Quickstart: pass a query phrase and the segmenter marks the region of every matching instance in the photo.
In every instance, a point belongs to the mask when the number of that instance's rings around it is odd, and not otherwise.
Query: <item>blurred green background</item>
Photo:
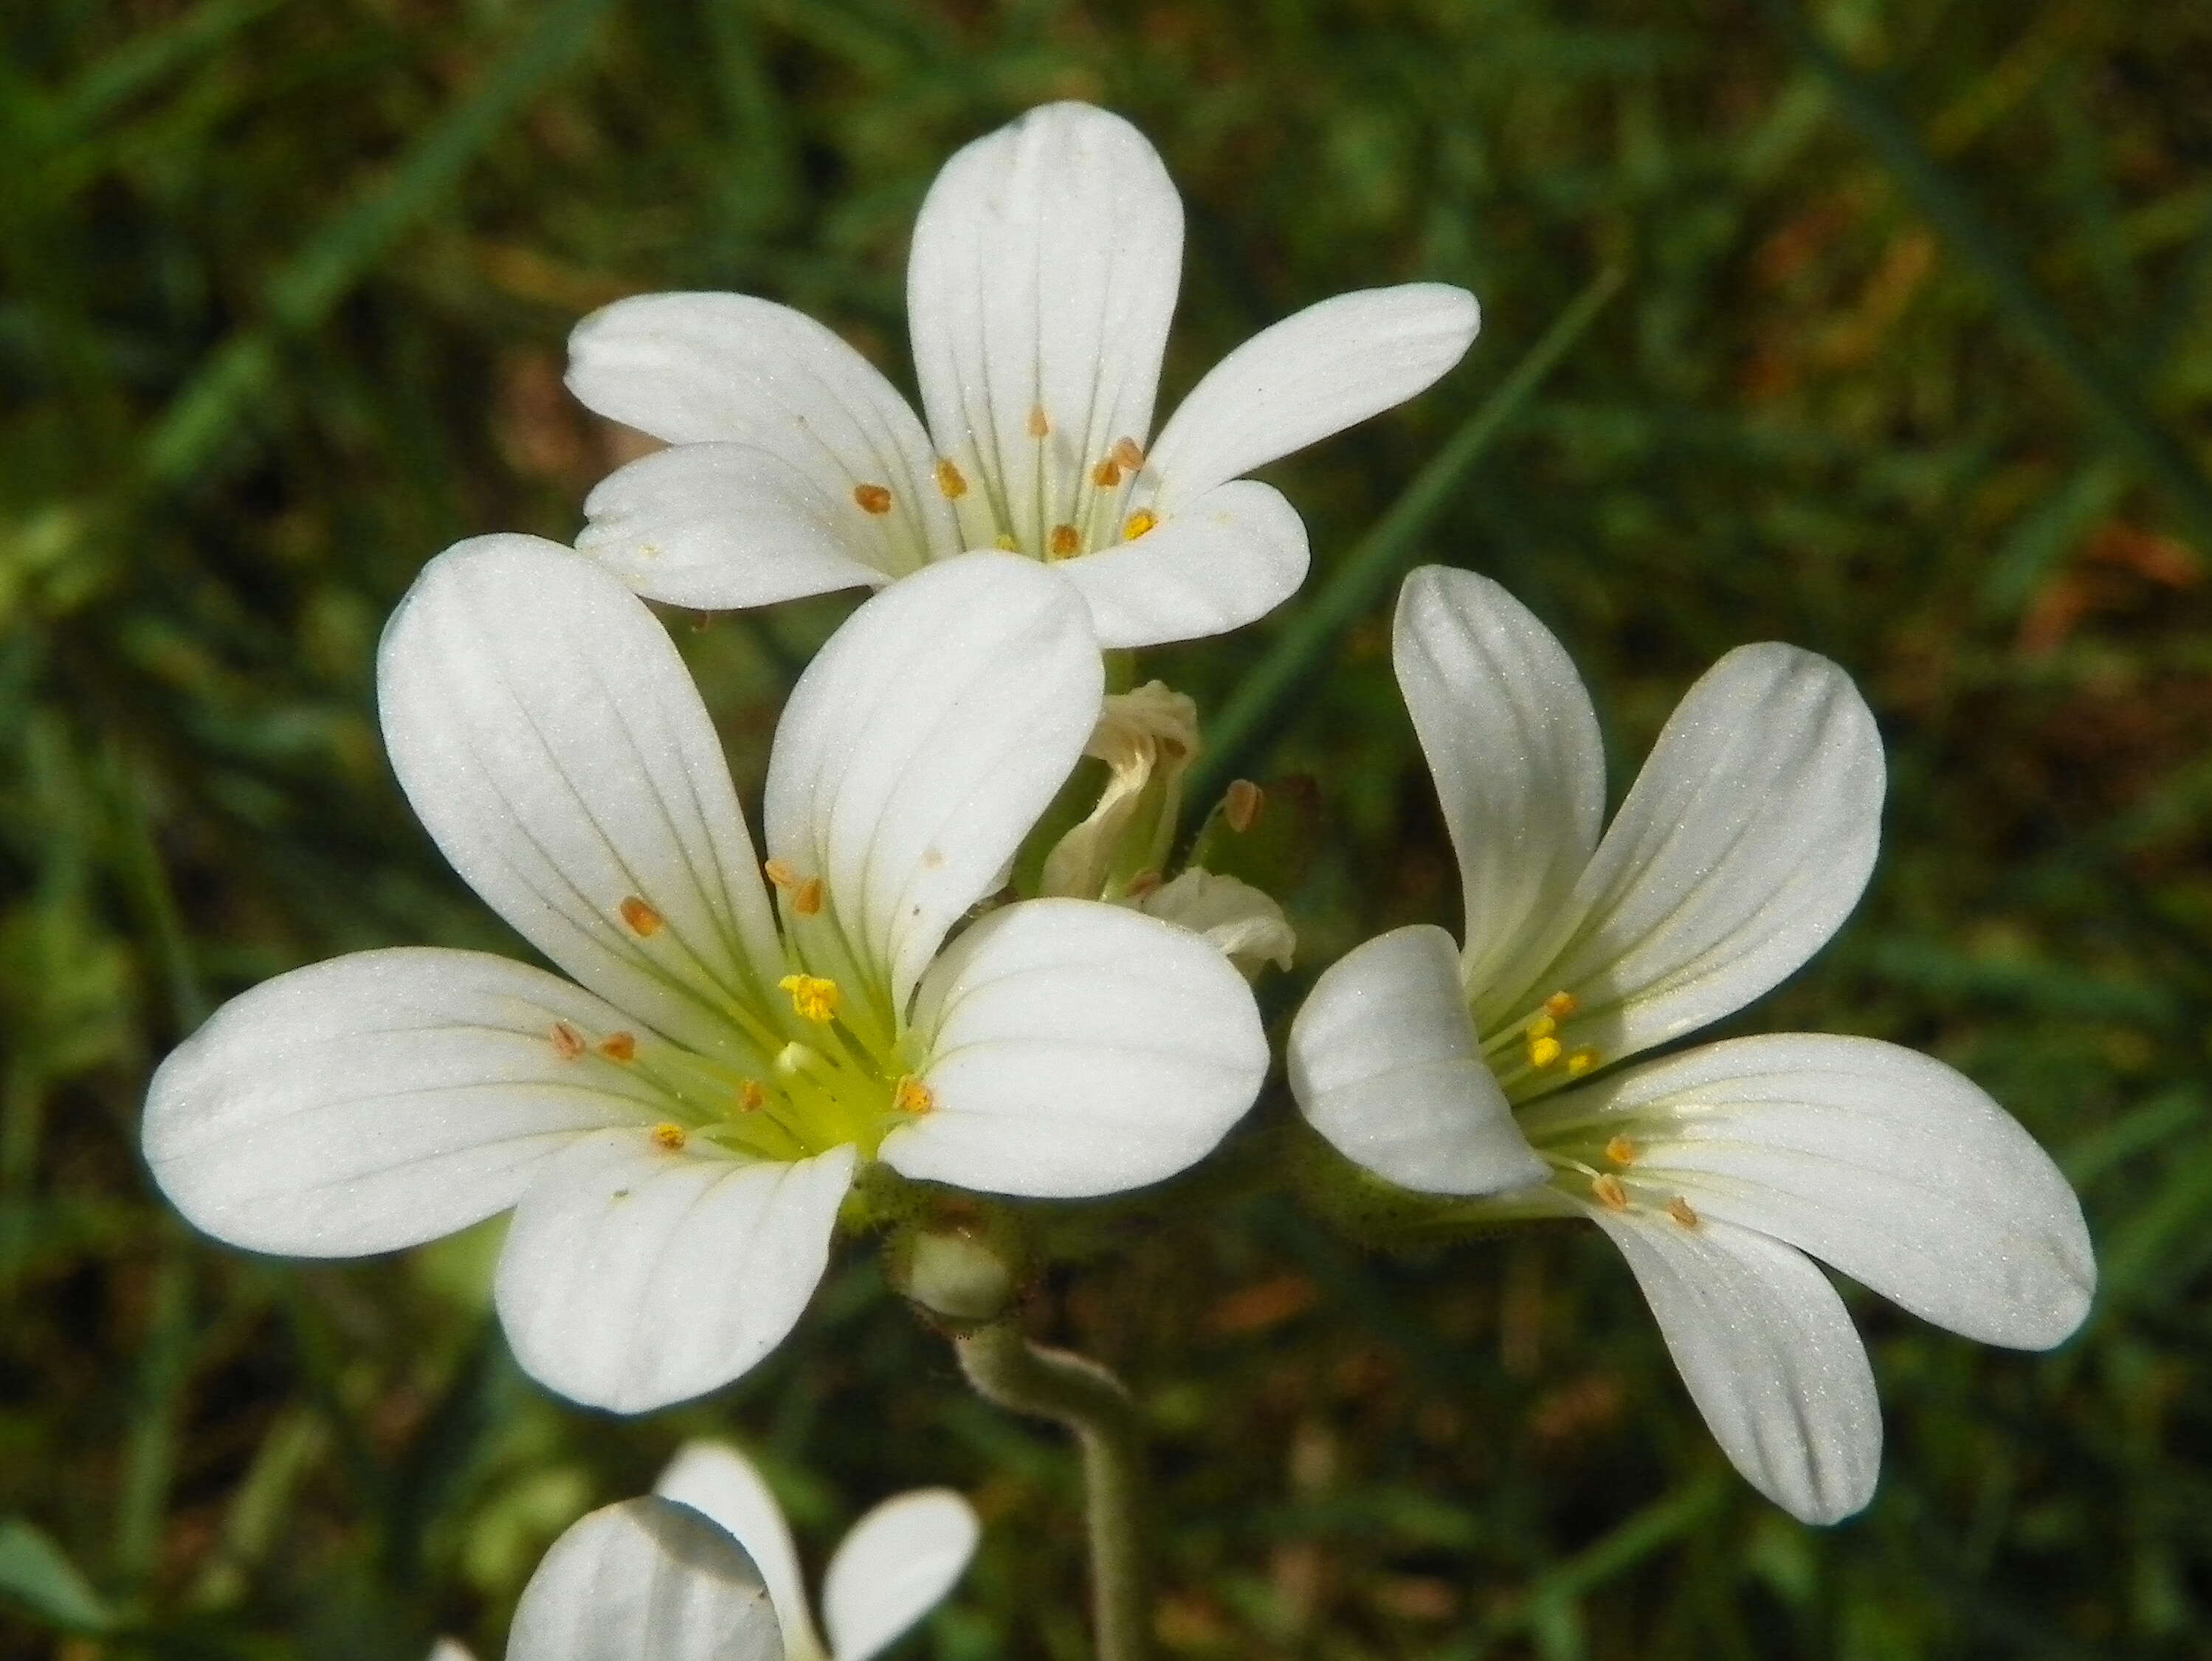
[[[2212,1624],[2212,8],[2188,0],[26,0],[0,26],[0,1656],[412,1658],[442,1629],[492,1654],[536,1554],[583,1508],[640,1491],[684,1434],[739,1434],[777,1476],[815,1563],[846,1519],[898,1485],[945,1481],[976,1496],[988,1544],[959,1597],[898,1653],[951,1658],[1084,1654],[1073,1461],[1054,1436],[979,1406],[860,1247],[847,1250],[793,1343],[720,1398],[637,1423],[570,1411],[518,1376],[484,1311],[485,1236],[357,1265],[254,1261],[191,1236],[150,1191],[135,1137],[148,1069],[219,999],[285,967],[356,947],[423,941],[514,947],[445,869],[397,795],[374,728],[368,659],[382,617],[427,556],[483,530],[569,535],[614,444],[560,389],[564,333],[588,309],[634,291],[733,287],[823,316],[905,381],[902,268],[912,211],[949,150],[1035,101],[1079,95],[1127,112],[1158,143],[1189,204],[1188,268],[1167,397],[1261,324],[1340,289],[1431,276],[1475,289],[1487,323],[1467,363],[1413,406],[1273,470],[1313,530],[1316,585],[1265,626],[1145,663],[1219,712],[1412,482],[1601,272],[1621,286],[1396,555],[1463,563],[1503,579],[1558,628],[1593,683],[1623,785],[1679,691],[1729,646],[1781,636],[1843,662],[1881,714],[1893,764],[1886,857],[1844,939],[1734,1028],[1820,1027],[1917,1045],[1973,1075],[2052,1148],[2084,1191],[2104,1274],[2090,1327],[2050,1357],[1983,1350],[1856,1295],[1889,1415],[1885,1482],[1868,1514],[1829,1532],[1798,1527],[1732,1477],[1686,1398],[1624,1266],[1587,1230],[1393,1254],[1245,1181],[1297,1137],[1278,1088],[1224,1156],[1037,1288],[1035,1328],[1106,1356],[1140,1390],[1158,1428],[1165,1650],[1173,1657],[2201,1657]],[[1279,1016],[1316,968],[1382,924],[1456,918],[1455,878],[1387,664],[1388,590],[1377,590],[1238,763],[1259,778],[1311,774],[1322,812],[1290,903],[1306,943],[1299,972],[1263,989]],[[787,679],[848,601],[678,627],[751,793]]]

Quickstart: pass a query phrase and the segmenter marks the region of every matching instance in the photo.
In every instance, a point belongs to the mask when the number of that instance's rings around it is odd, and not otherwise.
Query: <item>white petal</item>
[[[769,852],[826,885],[826,909],[865,961],[861,972],[882,979],[872,991],[899,1009],[953,921],[995,883],[1020,842],[1071,771],[1097,717],[1103,685],[1100,656],[1079,597],[1050,570],[1021,557],[985,551],[932,567],[866,602],[820,652],[792,691],[779,727],[766,786],[764,815]]]
[[[1457,364],[1474,338],[1480,320],[1477,302],[1465,290],[1439,283],[1422,282],[1346,294],[1316,304],[1267,329],[1234,350],[1199,383],[1166,424],[1150,458],[1159,479],[1158,500],[1172,509],[1226,482],[1411,399]]]
[[[1310,550],[1303,521],[1279,491],[1253,481],[1227,483],[1188,504],[1140,537],[1068,561],[1057,567],[1083,592],[1103,646],[1132,648],[1200,638],[1227,632],[1264,615],[1297,590],[1310,567]]]
[[[787,1652],[793,1657],[819,1656],[823,1649],[813,1625],[797,1554],[782,1509],[755,1467],[735,1448],[720,1441],[692,1440],[681,1446],[655,1484],[655,1493],[695,1508],[724,1529],[746,1550],[759,1569],[784,1630]]]
[[[149,1091],[143,1134],[148,1161],[164,1191],[194,1225],[237,1246],[289,1255],[349,1256],[395,1249],[445,1235],[514,1204],[540,1163],[580,1134],[619,1123],[651,1124],[660,1115],[635,1073],[587,1055],[564,1061],[552,1040],[556,1021],[592,1039],[630,1023],[599,999],[547,973],[483,954],[428,948],[359,953],[289,973],[232,999],[163,1062]]]
[[[1588,695],[1562,646],[1538,620],[1498,584],[1470,572],[1432,566],[1412,572],[1401,589],[1395,621],[1394,658],[1400,685],[1432,773],[1461,870],[1467,918],[1464,976],[1483,1030],[1519,1012],[1509,1004],[1576,920],[1570,900],[1597,840],[1604,808],[1604,763],[1599,730]]]
[[[735,1541],[698,1512],[665,1499],[646,1496],[605,1507],[583,1517],[560,1537],[538,1566],[516,1608],[507,1652],[507,1661],[784,1661],[777,1622],[756,1567]]]
[[[913,567],[887,563],[894,551],[854,533],[853,501],[831,499],[787,463],[751,446],[718,443],[681,446],[653,452],[616,471],[592,490],[585,506],[590,520],[576,545],[635,591],[657,600],[702,609],[739,609],[860,585],[874,586]]]
[[[1285,970],[1291,968],[1296,952],[1297,936],[1280,906],[1270,895],[1234,877],[1190,866],[1171,881],[1145,894],[1136,904],[1141,912],[1200,934],[1248,976],[1268,963]]]
[[[2077,1199],[2056,1166],[2014,1119],[1962,1075],[1927,1057],[1870,1039],[1781,1034],[1706,1046],[1649,1064],[1530,1110],[1530,1122],[1613,1124],[1636,1143],[1636,1178],[1681,1191],[1698,1213],[1767,1233],[1810,1252],[1927,1319],[1983,1342],[2039,1349],[2062,1342],[2087,1316],[2096,1276],[2092,1248]]]
[[[1524,1139],[1490,1070],[1483,1063],[1461,985],[1456,953],[1447,933],[1431,925],[1413,925],[1371,939],[1340,959],[1320,977],[1293,1022],[1286,1052],[1291,1088],[1310,1123],[1346,1157],[1401,1186],[1428,1192],[1465,1196],[1492,1193],[1544,1180],[1548,1170]]]
[[[1866,1353],[1840,1299],[1818,1267],[1792,1247],[1715,1219],[1686,1229],[1662,1213],[1613,1214],[1590,1206],[1590,1213],[1627,1257],[1690,1392],[1721,1446],[1747,1480],[1790,1513],[1808,1523],[1832,1523],[1861,1510],[1871,1499],[1878,1476],[1882,1433],[1878,1401]]]
[[[1089,470],[1122,437],[1141,444],[1148,435],[1166,335],[1180,279],[1182,205],[1153,148],[1122,118],[1078,103],[1044,106],[956,153],[934,181],[915,226],[908,275],[908,310],[918,377],[930,428],[941,452],[956,460],[1024,549],[1043,549],[1050,524],[1081,522],[1075,504]],[[1049,433],[1034,436],[1030,412],[1042,410]],[[1040,470],[1058,487],[1040,489]]]
[[[603,1131],[580,1138],[543,1168],[520,1203],[499,1263],[495,1292],[502,1322],[519,1362],[544,1384],[578,1402],[620,1412],[644,1412],[710,1391],[740,1375],[781,1342],[798,1318],[822,1276],[839,1205],[849,1186],[855,1153],[847,1145],[799,1163],[746,1162],[698,1152],[664,1152],[641,1131]]]
[[[427,1661],[475,1661],[472,1653],[465,1646],[452,1638],[441,1636],[434,1642]]]
[[[884,1501],[862,1518],[842,1541],[828,1567],[823,1584],[823,1613],[836,1661],[867,1661],[947,1596],[974,1555],[980,1529],[973,1510],[962,1496],[945,1488],[910,1492]]]
[[[1872,716],[1846,675],[1828,660],[1784,645],[1766,644],[1732,651],[1694,686],[1674,712],[1578,885],[1575,904],[1586,920],[1532,993],[1571,989],[1583,1006],[1562,1041],[1590,1044],[1606,1061],[1663,1042],[1732,1013],[1794,972],[1832,935],[1857,901],[1875,858],[1885,779],[1881,749]]]
[[[929,1048],[923,1078],[936,1099],[933,1112],[886,1137],[879,1156],[905,1175],[993,1192],[1055,1198],[1107,1193],[1161,1180],[1204,1157],[1251,1105],[1267,1071],[1267,1048],[1250,989],[1204,938],[1128,910],[1097,902],[1054,899],[1017,903],[986,916],[953,943],[921,984],[914,1022]]]
[[[503,535],[466,541],[430,562],[385,630],[379,661],[380,706],[393,767],[416,812],[454,868],[521,934],[580,981],[662,1033],[711,1052],[727,1045],[731,1028],[720,1012],[729,997],[753,996],[749,964],[780,965],[781,954],[720,743],[688,672],[664,630],[636,597],[573,552],[533,538]],[[624,918],[625,901],[644,901],[660,924],[647,936]]]
[[[779,458],[836,514],[856,560],[895,574],[961,548],[951,505],[935,487],[929,440],[910,406],[878,371],[829,329],[797,311],[757,298],[731,294],[674,293],[635,297],[588,316],[571,334],[568,385],[580,400],[600,413],[673,444],[737,443]],[[854,492],[868,485],[890,492],[889,511],[873,514],[860,506]]]

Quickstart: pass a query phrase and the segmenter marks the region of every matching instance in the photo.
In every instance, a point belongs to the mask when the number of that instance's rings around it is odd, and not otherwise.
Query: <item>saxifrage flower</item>
[[[623,467],[592,492],[579,545],[646,596],[704,609],[743,607],[860,585],[879,586],[968,549],[996,548],[1060,563],[1087,598],[1103,645],[1130,647],[1214,634],[1257,618],[1297,589],[1310,560],[1302,520],[1278,491],[1243,475],[1419,394],[1460,360],[1477,331],[1478,306],[1464,290],[1432,282],[1341,294],[1294,314],[1238,348],[1200,381],[1154,439],[1151,425],[1182,256],[1182,207],[1156,151],[1127,121],[1080,103],[1041,106],[957,153],[938,176],[916,221],[908,276],[909,326],[927,427],[885,378],[836,335],[796,311],[755,297],[715,293],[656,294],[620,301],[587,318],[574,332],[568,384],[585,404],[672,446]]]
[[[1464,948],[1430,924],[1404,927],[1361,945],[1323,973],[1292,1027],[1288,1058],[1293,1089],[1308,1119],[1345,1155],[1400,1185],[1436,1194],[1493,1197],[1463,1208],[1469,1218],[1585,1216],[1600,1225],[1628,1258],[1689,1389],[1723,1449],[1748,1479],[1800,1519],[1829,1522],[1863,1507],[1877,1480],[1881,1429],[1871,1368],[1842,1302],[1808,1252],[1930,1321],[1984,1342],[2034,1349],[2057,1344],[2086,1317],[2096,1270],[2078,1202],[2058,1170],[2019,1125],[1962,1075],[1920,1054],[1869,1039],[1791,1034],[1732,1040],[1615,1070],[1614,1063],[1719,1020],[1777,985],[1824,943],[1856,903],[1875,859],[1885,773],[1875,721],[1847,676],[1826,659],[1782,645],[1733,651],[1686,695],[1603,837],[1604,770],[1596,722],[1583,687],[1558,640],[1494,582],[1431,567],[1408,578],[1396,613],[1395,663],[1460,862],[1467,913]]]
[[[507,922],[572,979],[483,953],[423,948],[364,952],[285,974],[234,998],[164,1063],[149,1090],[143,1142],[157,1181],[192,1222],[232,1244],[289,1255],[349,1256],[415,1245],[514,1207],[495,1288],[510,1343],[528,1371],[577,1401],[635,1412],[705,1391],[739,1374],[783,1337],[813,1291],[856,1167],[876,1159],[908,1177],[1021,1196],[1090,1196],[1159,1180],[1201,1157],[1254,1100],[1267,1061],[1257,1013],[1244,980],[1204,938],[1119,906],[1066,899],[1009,904],[951,933],[988,893],[1081,751],[1101,702],[1100,656],[1081,598],[1048,567],[992,552],[947,563],[862,605],[801,676],[781,716],[765,790],[766,864],[757,865],[714,727],[674,645],[640,599],[572,551],[523,536],[466,542],[429,565],[387,627],[378,665],[383,730],[403,788],[447,859]]]

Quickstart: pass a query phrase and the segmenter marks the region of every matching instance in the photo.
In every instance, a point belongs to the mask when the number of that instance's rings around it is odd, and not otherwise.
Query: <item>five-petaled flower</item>
[[[1042,107],[957,153],[933,183],[915,229],[908,283],[910,331],[927,428],[884,376],[829,330],[787,307],[735,294],[665,294],[621,300],[584,320],[573,336],[568,385],[587,406],[672,445],[621,469],[592,492],[579,545],[647,597],[701,608],[738,608],[860,585],[881,585],[969,549],[996,548],[1060,563],[1087,598],[1103,645],[1131,647],[1218,633],[1259,617],[1297,589],[1310,557],[1302,521],[1279,493],[1243,474],[1417,395],[1462,357],[1479,324],[1476,302],[1461,288],[1428,282],[1347,294],[1310,306],[1242,345],[1200,381],[1156,438],[1148,438],[1182,253],[1182,204],[1155,150],[1127,121],[1094,107],[1066,102]]]
[[[796,1554],[781,1509],[759,1475],[733,1448],[703,1440],[685,1445],[661,1476],[653,1495],[606,1506],[578,1520],[553,1544],[524,1591],[511,1628],[506,1661],[868,1661],[945,1597],[973,1555],[979,1525],[966,1500],[947,1489],[914,1490],[879,1504],[855,1524],[833,1555],[822,1583],[826,1647],[809,1610]],[[468,1661],[468,1652],[448,1639],[436,1646],[430,1661]]]
[[[1873,718],[1844,674],[1822,658],[1771,643],[1731,652],[1686,695],[1603,838],[1604,761],[1588,696],[1558,640],[1493,582],[1432,567],[1407,579],[1396,615],[1395,663],[1462,867],[1466,945],[1431,925],[1404,927],[1361,945],[1322,975],[1293,1025],[1288,1056],[1292,1088],[1310,1121],[1345,1155],[1399,1185],[1474,1197],[1468,1217],[1589,1216],[1626,1255],[1692,1395],[1725,1452],[1751,1482],[1802,1519],[1832,1521],[1864,1506],[1877,1478],[1881,1431],[1871,1370],[1843,1304],[1808,1252],[1929,1320],[1986,1343],[2045,1349],[2068,1337],[2087,1312],[2095,1269],[2078,1202],[2058,1171],[2017,1123],[1966,1078],[1924,1056],[1868,1039],[1788,1034],[1717,1043],[1613,1071],[1612,1064],[1723,1018],[1778,984],[1827,940],[1856,902],[1876,856],[1884,764]]]
[[[506,920],[573,979],[486,954],[429,948],[368,951],[289,973],[236,997],[164,1063],[150,1089],[143,1137],[155,1176],[187,1217],[217,1238],[268,1252],[339,1257],[408,1246],[514,1207],[495,1289],[509,1342],[531,1373],[577,1401],[637,1412],[713,1389],[740,1373],[782,1338],[812,1293],[857,1165],[875,1159],[907,1176],[1017,1196],[1087,1197],[1159,1180],[1200,1158],[1254,1100],[1267,1062],[1259,1016],[1243,979],[1204,938],[1117,906],[1058,898],[1009,904],[951,933],[988,892],[1081,752],[1101,706],[1101,655],[1081,598],[1054,571],[992,551],[944,564],[864,603],[801,676],[782,713],[764,792],[765,865],[757,865],[717,737],[682,659],[644,603],[586,559],[528,537],[464,543],[428,567],[386,631],[378,673],[383,728],[402,786],[448,860]]]

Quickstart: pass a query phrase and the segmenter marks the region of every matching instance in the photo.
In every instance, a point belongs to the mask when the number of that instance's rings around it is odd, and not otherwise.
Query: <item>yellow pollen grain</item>
[[[771,858],[763,863],[763,873],[771,883],[778,888],[788,891],[798,887],[801,880],[794,868],[781,858]]]
[[[598,1046],[600,1053],[609,1059],[619,1063],[629,1063],[635,1058],[637,1046],[635,1035],[627,1031],[617,1031],[607,1035]]]
[[[890,488],[878,483],[864,482],[854,485],[852,498],[860,508],[872,515],[881,515],[889,512],[893,504],[893,495]]]
[[[1528,1045],[1528,1058],[1530,1064],[1539,1070],[1548,1068],[1560,1059],[1561,1046],[1554,1037],[1531,1037]]]
[[[1553,1036],[1557,1030],[1557,1021],[1547,1013],[1539,1015],[1530,1021],[1526,1028],[1527,1035],[1532,1041]]]
[[[1018,541],[1012,534],[1001,532],[994,539],[994,547],[1000,551],[1015,552],[1018,549]]]
[[[1145,458],[1145,453],[1141,446],[1132,438],[1125,435],[1115,439],[1109,453],[1124,471],[1133,474],[1142,467]]]
[[[767,1092],[757,1080],[747,1079],[741,1083],[738,1094],[738,1107],[739,1112],[748,1113],[758,1112],[765,1106]]]
[[[1581,1047],[1566,1057],[1566,1070],[1569,1077],[1579,1077],[1589,1071],[1597,1064],[1599,1058],[1594,1050]]]
[[[1678,1195],[1668,1201],[1665,1209],[1668,1215],[1679,1225],[1686,1229],[1694,1230],[1702,1225],[1698,1215],[1685,1198]]]
[[[1613,1164],[1624,1167],[1632,1164],[1636,1156],[1635,1144],[1626,1134],[1615,1134],[1607,1143],[1604,1150],[1606,1158]]]
[[[550,1030],[550,1040],[557,1057],[563,1061],[574,1061],[583,1054],[586,1046],[585,1040],[576,1028],[564,1021],[556,1021]]]
[[[1264,802],[1264,792],[1258,785],[1249,779],[1238,779],[1230,784],[1224,794],[1223,808],[1224,820],[1233,832],[1242,834],[1249,830],[1258,816]]]
[[[834,1020],[841,994],[836,981],[827,979],[796,973],[782,978],[777,985],[790,995],[795,1012],[803,1019],[823,1025]]]
[[[621,900],[618,909],[623,922],[640,937],[649,937],[659,932],[664,925],[664,918],[656,909],[642,899],[634,894],[626,896]]]
[[[1032,439],[1043,439],[1051,433],[1051,425],[1046,412],[1041,404],[1032,404],[1026,417],[1026,431]]]
[[[823,885],[820,878],[810,878],[799,885],[793,895],[792,903],[793,911],[801,917],[812,917],[821,911],[823,901]]]
[[[969,486],[963,473],[951,459],[941,458],[935,464],[935,479],[941,494],[948,500],[957,500],[967,493]]]
[[[1115,458],[1109,455],[1098,462],[1091,470],[1091,476],[1093,483],[1099,488],[1112,488],[1119,483],[1121,476],[1121,469]]]
[[[683,1126],[672,1122],[664,1122],[654,1126],[651,1132],[651,1138],[656,1146],[667,1152],[677,1152],[684,1149],[688,1142],[688,1133]]]
[[[1618,1179],[1609,1174],[1600,1174],[1593,1179],[1590,1185],[1593,1196],[1600,1204],[1610,1210],[1621,1211],[1628,1209],[1629,1201],[1626,1188]]]
[[[898,1112],[915,1116],[927,1114],[935,1106],[933,1092],[918,1077],[908,1074],[900,1079],[894,1089],[893,1106]]]
[[[1079,534],[1073,524],[1060,524],[1054,526],[1050,530],[1048,546],[1049,554],[1055,558],[1068,558],[1077,554],[1080,545]]]
[[[1141,537],[1158,524],[1158,517],[1148,509],[1140,509],[1128,516],[1122,528],[1122,537],[1125,542],[1133,542]]]
[[[1565,991],[1558,991],[1550,995],[1545,1001],[1545,1011],[1556,1020],[1565,1020],[1577,1011],[1579,1007],[1579,1000],[1573,993]]]

